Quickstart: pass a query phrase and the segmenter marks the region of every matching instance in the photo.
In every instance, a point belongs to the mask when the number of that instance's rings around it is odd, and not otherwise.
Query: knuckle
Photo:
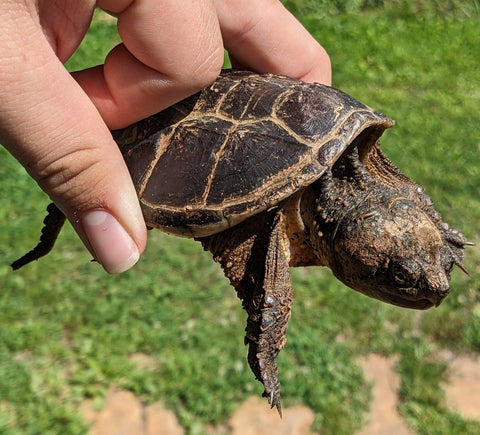
[[[312,49],[313,53],[312,58],[316,60],[315,64],[316,63],[325,65],[329,67],[331,66],[331,62],[330,57],[326,50],[319,43],[315,43],[317,44],[314,44],[314,48]]]
[[[41,188],[46,192],[54,199],[60,199],[63,203],[72,201],[79,202],[84,202],[97,183],[95,182],[102,173],[98,169],[101,161],[97,158],[97,154],[93,148],[77,148],[64,153],[49,154],[40,159],[30,166],[32,170],[34,177]]]
[[[261,25],[264,20],[273,15],[275,10],[283,7],[279,0],[261,0],[259,3],[258,0],[246,0],[237,2],[227,2],[224,6],[229,12],[223,17],[222,24],[222,33],[229,39],[240,41],[247,39],[252,32],[254,32],[257,27]]]

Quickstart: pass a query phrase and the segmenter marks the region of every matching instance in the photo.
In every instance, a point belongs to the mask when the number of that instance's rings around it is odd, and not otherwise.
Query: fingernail
[[[104,210],[94,210],[85,213],[82,217],[82,225],[92,248],[95,254],[95,258],[104,268],[109,273],[120,273],[129,269],[139,260],[139,252],[137,246],[127,232],[113,216]]]

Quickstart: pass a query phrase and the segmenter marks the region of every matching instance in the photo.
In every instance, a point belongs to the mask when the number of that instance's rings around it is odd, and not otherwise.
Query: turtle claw
[[[265,392],[263,393],[263,397],[267,397],[271,409],[276,408],[280,418],[283,418],[283,416],[281,404],[279,394],[272,391],[271,391],[269,395],[265,389]]]

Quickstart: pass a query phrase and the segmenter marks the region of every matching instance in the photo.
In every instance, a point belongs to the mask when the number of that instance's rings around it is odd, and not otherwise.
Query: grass
[[[108,276],[93,263],[68,225],[50,256],[13,274],[8,264],[31,247],[37,240],[48,199],[6,151],[1,147],[0,237],[0,283],[0,434],[86,433],[77,409],[83,398],[92,397],[100,404],[110,384],[129,389],[149,403],[161,399],[173,410],[190,433],[202,433],[204,424],[223,422],[244,398],[262,391],[246,364],[243,339],[245,316],[232,289],[210,257],[194,242],[151,231],[146,254],[134,269],[119,276]],[[320,0],[293,0],[286,3],[330,53],[334,72],[334,85],[396,119],[398,124],[384,135],[383,148],[404,172],[426,187],[445,219],[477,243],[480,235],[480,159],[479,110],[480,104],[478,2],[400,1],[392,2],[362,1],[327,2]],[[446,376],[446,367],[435,358],[436,351],[447,348],[455,352],[480,352],[480,254],[477,247],[467,250],[465,264],[471,274],[470,279],[455,271],[451,294],[439,308],[421,313],[395,308],[367,298],[342,286],[326,269],[293,269],[295,300],[286,349],[279,356],[284,406],[304,402],[316,413],[315,429],[324,434],[350,434],[362,425],[362,414],[368,406],[369,390],[355,361],[358,355],[372,352],[400,355],[398,370],[402,379],[401,412],[415,432],[434,434],[480,433],[480,424],[466,420],[447,408],[441,384]],[[71,70],[101,63],[108,49],[118,42],[114,23],[97,17],[87,38],[67,67]],[[154,369],[139,369],[129,357],[144,352],[155,361]]]

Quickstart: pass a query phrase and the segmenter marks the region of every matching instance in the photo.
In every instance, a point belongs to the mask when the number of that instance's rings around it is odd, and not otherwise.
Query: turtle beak
[[[412,309],[425,310],[434,306],[438,307],[449,293],[449,279],[445,272],[441,271],[431,271],[425,273],[414,288],[397,289],[394,293],[388,292],[383,294],[380,299],[391,304],[402,307]]]
[[[432,302],[432,304],[437,308],[449,293],[450,286],[448,277],[442,269],[441,271],[428,271],[424,276],[424,284],[421,292],[424,294],[425,298]]]
[[[424,272],[423,276],[418,283],[418,295],[419,299],[429,300],[432,306],[438,307],[447,296],[450,291],[450,281],[447,275],[443,269],[436,268],[432,266]]]

